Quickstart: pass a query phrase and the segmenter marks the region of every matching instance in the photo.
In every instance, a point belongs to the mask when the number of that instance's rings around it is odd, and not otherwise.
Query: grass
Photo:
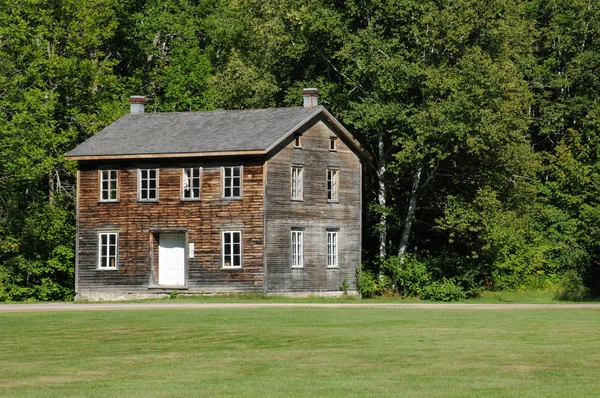
[[[394,396],[431,397],[498,396],[528,397],[597,396],[600,386],[600,310],[582,309],[522,310],[386,309],[357,308],[288,308],[87,311],[23,313],[0,313],[0,397],[81,397],[300,396]]]

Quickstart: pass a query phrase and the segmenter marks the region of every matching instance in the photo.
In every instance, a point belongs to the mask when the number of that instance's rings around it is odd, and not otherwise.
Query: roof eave
[[[245,151],[237,151],[215,152],[204,152],[182,153],[169,153],[147,154],[123,154],[101,155],[79,155],[65,156],[65,160],[74,161],[106,160],[118,160],[141,159],[153,159],[176,158],[208,157],[224,156],[253,155],[263,155],[267,152],[263,150],[249,150]]]

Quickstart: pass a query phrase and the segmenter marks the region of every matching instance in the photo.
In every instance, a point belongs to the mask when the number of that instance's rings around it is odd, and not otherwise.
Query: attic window
[[[337,138],[335,137],[330,137],[329,146],[329,150],[332,151],[337,151]]]
[[[302,145],[301,134],[298,134],[294,135],[294,148],[302,148]]]

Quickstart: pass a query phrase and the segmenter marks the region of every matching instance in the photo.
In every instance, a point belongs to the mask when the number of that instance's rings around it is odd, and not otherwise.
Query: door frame
[[[149,286],[158,287],[164,286],[169,287],[186,288],[188,285],[188,233],[187,229],[150,229],[150,255],[151,259],[150,264],[150,275]],[[160,254],[160,239],[161,235],[180,235],[184,237],[183,242],[183,285],[163,285],[159,284]]]

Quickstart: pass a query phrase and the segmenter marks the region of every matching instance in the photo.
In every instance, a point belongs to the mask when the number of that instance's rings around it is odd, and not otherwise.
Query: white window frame
[[[291,248],[291,268],[304,268],[304,246],[303,242],[304,232],[303,230],[293,229],[290,236]]]
[[[201,199],[202,171],[202,167],[183,167],[181,177],[182,200],[190,201],[197,200]]]
[[[222,185],[222,198],[227,199],[241,199],[243,196],[243,166],[223,166],[221,169],[222,179],[221,177]],[[239,169],[239,185],[237,186],[233,183],[235,182],[234,169]],[[234,195],[234,189],[239,187],[239,195]],[[228,178],[226,175],[228,170],[230,170],[231,174]],[[228,196],[226,193],[227,189],[230,189],[230,193]]]
[[[304,167],[300,165],[292,165],[290,170],[291,174],[290,176],[291,180],[291,199],[301,201],[303,200],[304,172]]]
[[[103,169],[99,170],[100,190],[100,202],[118,202],[118,177],[119,175],[118,170],[112,169]],[[107,198],[104,197],[106,193]]]
[[[334,152],[338,151],[337,150],[337,137],[330,137],[329,140],[329,151]]]
[[[159,168],[145,168],[143,169],[138,169],[138,201],[145,202],[157,202],[159,197]],[[150,182],[155,179],[155,187],[153,188],[150,187]],[[155,198],[150,198],[150,192],[155,190]],[[150,176],[151,171],[155,171],[155,177],[153,180]],[[143,189],[143,180],[147,181],[147,187]],[[146,178],[141,177],[145,171],[147,174]],[[143,199],[143,193],[145,190],[147,197]]]
[[[295,134],[294,137],[294,148],[302,149],[302,135],[300,134]]]
[[[232,269],[231,268],[237,269],[238,268],[242,268],[243,262],[242,263],[243,257],[242,231],[238,230],[225,230],[221,232],[221,258],[222,268]],[[235,245],[239,245],[239,251],[237,255],[234,252]],[[239,238],[237,243],[234,242],[234,236],[237,234]],[[239,263],[238,265],[235,265],[235,258],[238,257]],[[229,243],[226,243],[226,237],[229,236]],[[225,253],[229,247],[229,254]]]
[[[327,231],[327,268],[339,268],[338,258],[339,236],[338,231]]]
[[[333,168],[328,168],[326,173],[327,197],[327,202],[339,202],[339,176],[340,172],[339,169]]]
[[[118,258],[119,240],[119,236],[118,232],[114,231],[102,231],[98,233],[98,258],[97,269],[106,270],[118,269]],[[111,237],[114,237],[114,243],[111,243]],[[114,248],[114,252],[112,254],[110,248]],[[106,238],[106,243],[103,242],[103,238]],[[103,260],[105,260],[105,265],[103,265]],[[102,251],[105,246],[106,250]]]

